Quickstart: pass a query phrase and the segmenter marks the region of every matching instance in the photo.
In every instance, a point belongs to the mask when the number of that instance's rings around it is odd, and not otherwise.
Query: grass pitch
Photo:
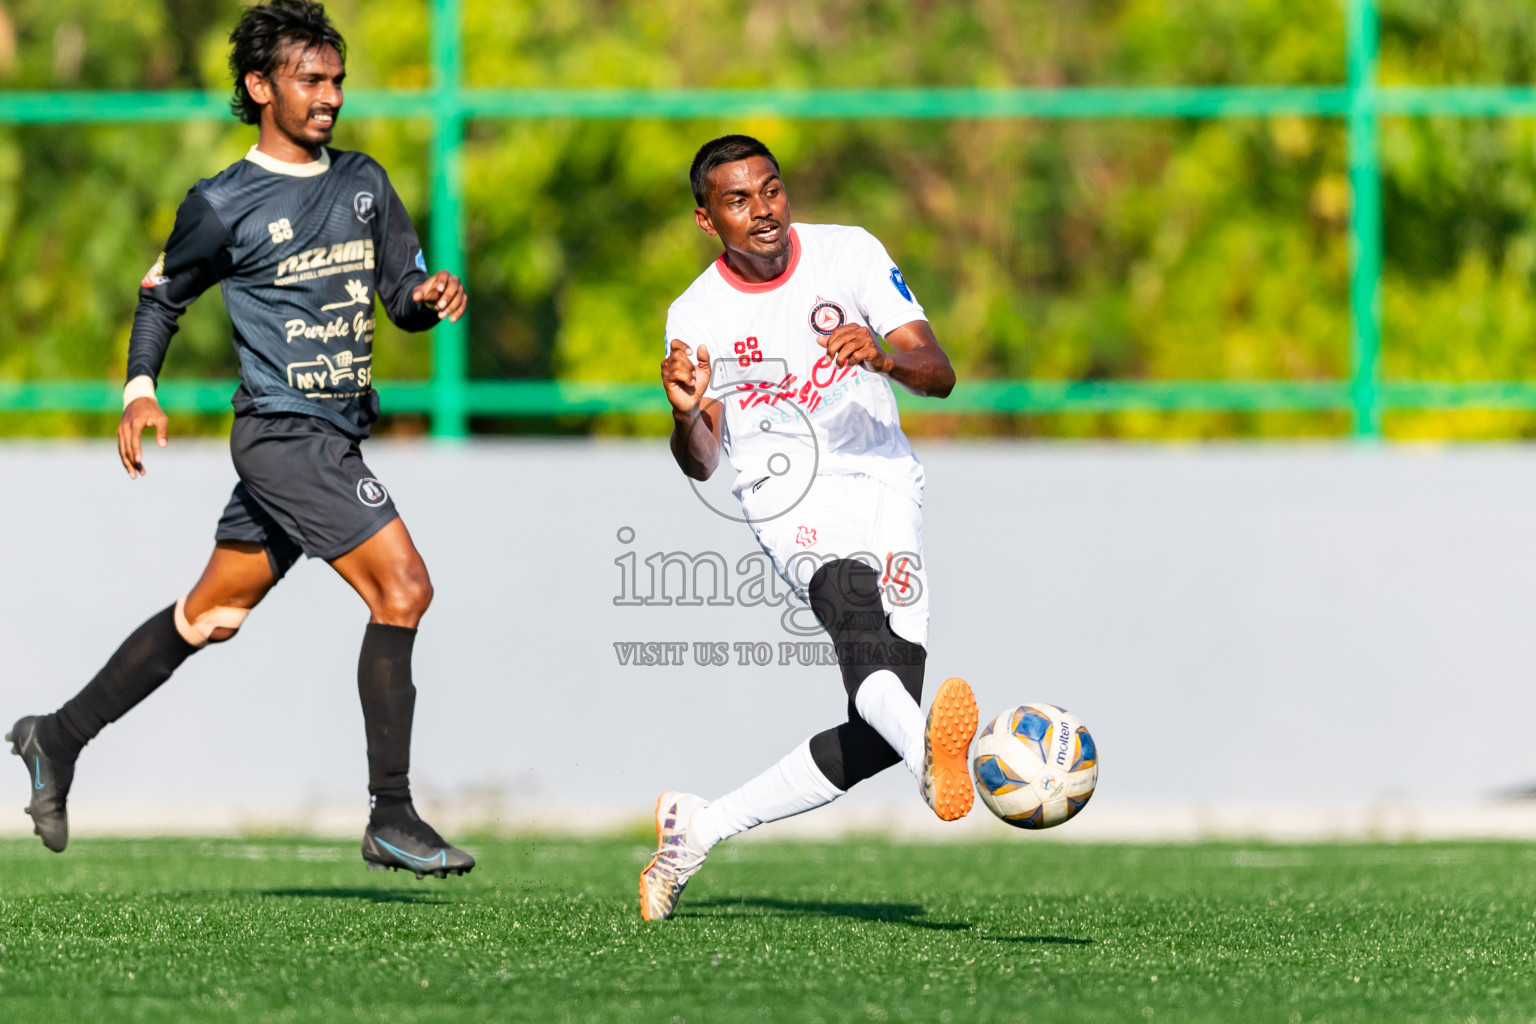
[[[671,922],[646,926],[638,917],[634,881],[650,847],[639,839],[484,841],[466,844],[482,861],[471,876],[445,882],[365,873],[354,843],[319,841],[80,840],[63,856],[50,855],[34,840],[0,842],[0,1019],[11,1022],[262,1021],[1024,1021],[1528,1022],[1536,1018],[1536,846],[1511,844],[1068,846],[1021,837],[988,845],[904,845],[873,841],[810,843],[738,842],[717,849]]]

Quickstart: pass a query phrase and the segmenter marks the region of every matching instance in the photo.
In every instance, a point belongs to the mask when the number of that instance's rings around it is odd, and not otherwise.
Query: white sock
[[[735,790],[694,811],[688,829],[688,842],[705,852],[722,840],[760,824],[792,816],[829,803],[844,793],[827,780],[815,763],[807,739],[772,767]]]
[[[867,677],[856,692],[854,703],[859,714],[899,754],[915,778],[921,781],[924,759],[925,722],[921,710],[894,672],[880,669]]]

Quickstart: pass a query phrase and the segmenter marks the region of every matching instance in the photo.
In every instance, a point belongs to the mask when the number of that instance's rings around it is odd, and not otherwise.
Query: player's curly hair
[[[708,176],[713,169],[725,164],[747,159],[754,156],[763,156],[773,163],[775,170],[779,169],[778,162],[766,145],[754,137],[738,134],[732,134],[713,139],[700,148],[693,160],[690,171],[690,184],[697,206],[704,207],[707,196]]]
[[[334,47],[345,61],[345,41],[328,18],[323,4],[309,0],[269,0],[246,9],[229,36],[231,47],[229,66],[234,78],[231,109],[243,123],[253,125],[260,123],[260,105],[253,100],[245,84],[246,73],[254,71],[270,78],[282,65],[291,46],[298,45],[307,51],[326,46]]]

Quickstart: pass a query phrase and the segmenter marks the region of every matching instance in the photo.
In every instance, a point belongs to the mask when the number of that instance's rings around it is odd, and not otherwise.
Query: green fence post
[[[462,153],[465,120],[462,110],[462,0],[431,0],[430,31],[434,102],[431,168],[430,270],[446,269],[467,278],[464,237]],[[455,325],[442,320],[432,331],[431,430],[436,437],[458,438],[467,435],[468,319],[462,319]]]
[[[1382,191],[1377,118],[1377,74],[1379,27],[1376,0],[1349,0],[1347,10],[1349,116],[1348,120],[1348,162],[1352,196],[1350,222],[1351,266],[1350,295],[1351,349],[1351,380],[1350,391],[1354,435],[1359,438],[1379,438],[1382,430],[1380,372],[1382,233]]]

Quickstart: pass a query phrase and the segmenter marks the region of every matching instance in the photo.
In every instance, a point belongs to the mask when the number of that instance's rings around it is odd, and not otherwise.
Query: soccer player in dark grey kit
[[[7,737],[26,764],[32,797],[28,810],[46,847],[61,852],[68,842],[66,802],[79,752],[92,738],[158,688],[184,660],[209,643],[227,641],[301,554],[326,560],[356,590],[370,609],[357,674],[366,730],[371,812],[361,851],[370,867],[444,876],[470,871],[475,860],[442,839],[414,810],[408,783],[409,749],[415,697],[410,661],[417,626],[433,597],[428,572],[387,491],[363,461],[359,448],[379,410],[371,369],[376,294],[393,323],[412,332],[462,317],[467,300],[459,278],[444,270],[429,275],[414,226],[382,167],[366,155],[327,148],[343,101],[344,43],[319,2],[275,0],[247,9],[230,36],[235,111],[244,123],[259,125],[259,141],[240,162],[193,186],[180,207],[167,247],[143,279],[131,337],[118,450],[130,478],[144,474],[141,434],[152,427],[160,447],[167,445],[168,419],[156,400],[156,381],[179,318],[194,299],[217,282],[233,325],[242,383],[235,395],[231,452],[239,480],[218,525],[213,554],[193,589],[131,633],[90,683],[54,714],[21,718]]]

